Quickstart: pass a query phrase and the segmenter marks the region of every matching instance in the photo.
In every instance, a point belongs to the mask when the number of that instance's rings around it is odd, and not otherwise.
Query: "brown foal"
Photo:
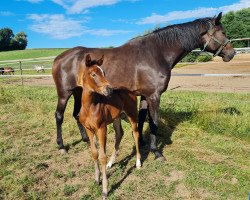
[[[87,54],[85,58],[85,66],[87,67],[82,66],[84,70],[82,75],[83,81],[82,106],[80,112],[80,116],[79,120],[86,129],[87,134],[89,138],[92,154],[95,164],[95,179],[98,184],[100,181],[100,172],[98,162],[98,154],[99,154],[99,160],[101,164],[102,173],[103,177],[102,183],[103,187],[103,191],[102,198],[106,200],[108,188],[108,182],[106,172],[107,159],[106,152],[107,125],[113,122],[115,119],[120,117],[121,112],[125,112],[127,115],[130,123],[132,127],[135,143],[136,149],[136,167],[139,168],[141,167],[139,147],[138,140],[139,142],[139,135],[137,127],[137,100],[136,96],[129,92],[124,90],[120,90],[114,91],[109,83],[105,77],[103,70],[98,66],[101,66],[103,62],[103,57],[98,60],[91,60],[90,54]],[[114,158],[118,150],[116,146],[115,150],[107,167],[111,167],[114,161]],[[97,150],[95,139],[95,136],[97,136],[99,143],[99,152]],[[120,141],[116,141],[116,144],[121,142]]]

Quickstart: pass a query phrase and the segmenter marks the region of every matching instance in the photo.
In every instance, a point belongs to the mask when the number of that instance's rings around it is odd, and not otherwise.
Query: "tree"
[[[4,29],[0,29],[0,51],[20,50],[22,50],[26,48],[28,42],[27,37],[27,36],[24,32],[20,32],[15,35],[14,35],[12,30],[9,28],[2,28]]]
[[[232,39],[250,37],[250,8],[246,8],[235,12],[231,11],[224,15],[222,19],[222,23],[226,30],[227,36]],[[234,47],[244,47],[248,45],[248,41],[236,41],[238,42],[234,42]]]
[[[11,29],[7,28],[2,28],[4,29],[0,29],[0,51],[6,51],[10,50],[10,43],[14,36],[13,31]]]
[[[24,32],[21,32],[17,33],[13,39],[15,42],[17,46],[17,49],[22,50],[26,48],[28,42],[27,40],[27,36]]]

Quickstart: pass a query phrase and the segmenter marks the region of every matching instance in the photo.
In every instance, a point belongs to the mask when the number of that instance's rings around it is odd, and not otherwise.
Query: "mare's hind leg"
[[[78,127],[80,131],[82,138],[84,142],[88,142],[89,140],[88,136],[86,134],[85,128],[83,126],[80,122],[79,119],[79,114],[81,107],[81,103],[82,89],[78,88],[80,89],[78,89],[73,92],[74,100],[74,108],[73,115],[77,122]]]
[[[113,123],[113,125],[115,132],[115,147],[110,159],[107,165],[107,168],[111,168],[116,159],[117,155],[118,155],[119,147],[121,140],[124,134],[121,124],[121,118],[116,119]]]
[[[138,129],[140,137],[139,138],[139,142],[140,146],[144,146],[146,143],[144,142],[143,137],[142,135],[144,122],[145,122],[148,110],[148,104],[145,97],[143,96],[141,96],[140,103],[139,111],[138,120]]]
[[[59,147],[60,152],[63,153],[67,153],[66,149],[63,143],[62,134],[62,126],[64,115],[65,110],[68,100],[72,94],[71,92],[67,92],[62,96],[58,96],[58,101],[56,110],[55,114],[57,130],[57,143]]]
[[[164,161],[166,160],[164,156],[162,154],[157,148],[156,143],[156,138],[158,127],[158,114],[160,99],[160,95],[156,94],[158,95],[154,95],[149,98],[147,98],[147,101],[149,105],[148,107],[149,109],[149,124],[151,133],[150,136],[150,149],[155,155],[155,159],[159,160],[160,161]]]

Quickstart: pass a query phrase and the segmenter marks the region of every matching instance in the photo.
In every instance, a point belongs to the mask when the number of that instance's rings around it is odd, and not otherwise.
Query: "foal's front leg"
[[[107,158],[106,153],[106,139],[107,129],[106,125],[101,126],[97,132],[97,136],[99,141],[100,150],[99,148],[99,160],[101,164],[102,169],[102,173],[103,177],[102,184],[103,188],[102,193],[102,198],[105,199],[107,198],[108,190],[108,181],[106,171]]]
[[[93,132],[91,130],[87,129],[86,130],[90,143],[91,150],[93,159],[94,159],[95,167],[95,180],[98,185],[100,182],[100,172],[98,162],[98,152],[96,146],[95,138],[93,137],[95,137]]]

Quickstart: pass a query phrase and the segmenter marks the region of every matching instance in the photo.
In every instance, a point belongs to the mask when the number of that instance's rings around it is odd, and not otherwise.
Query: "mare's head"
[[[84,82],[84,87],[88,87],[92,92],[96,92],[102,95],[107,96],[111,94],[112,94],[113,90],[111,86],[105,77],[104,71],[102,70],[100,66],[103,64],[104,56],[103,56],[98,60],[92,60],[90,54],[87,54],[85,58],[86,73],[85,74],[83,82]]]
[[[220,12],[218,16],[213,18],[208,21],[209,28],[208,29],[206,28],[204,32],[202,34],[202,41],[203,47],[200,47],[205,51],[206,51],[210,52],[214,54],[214,56],[218,56],[222,57],[223,61],[227,62],[231,60],[234,56],[236,53],[230,42],[230,41],[226,36],[225,30],[221,23],[222,12],[221,14]]]

